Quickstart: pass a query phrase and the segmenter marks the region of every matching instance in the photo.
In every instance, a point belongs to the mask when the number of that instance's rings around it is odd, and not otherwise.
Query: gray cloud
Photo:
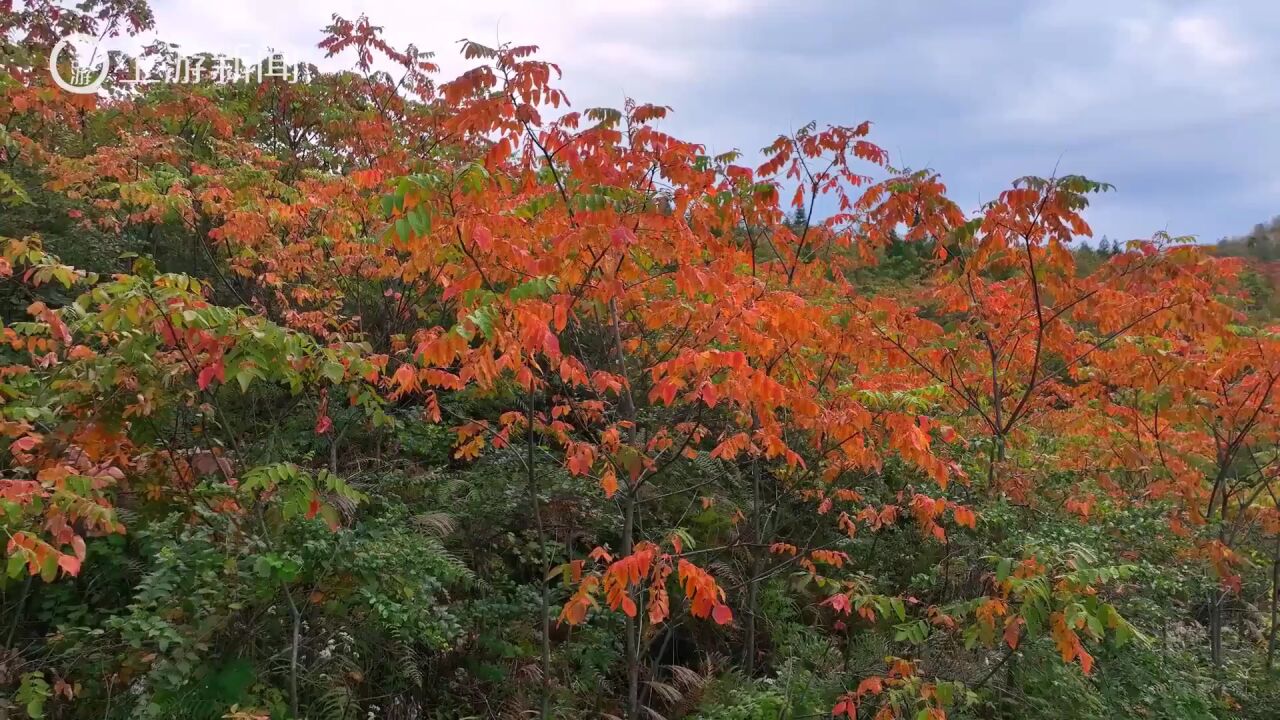
[[[341,0],[336,3],[170,0],[155,3],[161,35],[195,47],[215,43],[276,48],[317,58],[314,45],[330,14],[368,13],[394,43],[436,50],[447,72],[463,68],[454,43],[462,37],[538,44],[566,73],[562,84],[577,107],[619,104],[626,95],[676,108],[665,129],[721,150],[736,146],[750,155],[778,135],[813,119],[838,124],[873,120],[873,136],[898,163],[939,169],[961,205],[975,208],[1020,175],[1071,171],[1115,183],[1119,192],[1101,198],[1089,214],[1096,233],[1118,238],[1146,236],[1157,229],[1214,240],[1280,213],[1280,37],[1280,4],[1270,0],[1187,2],[1179,0],[1078,0],[887,3],[858,0],[815,0],[789,3],[742,0],[632,2],[481,0],[406,4],[385,0]]]

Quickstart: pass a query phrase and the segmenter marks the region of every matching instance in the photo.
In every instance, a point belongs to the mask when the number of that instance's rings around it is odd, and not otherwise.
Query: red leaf
[[[78,575],[81,565],[80,559],[72,555],[67,555],[63,554],[58,557],[58,566],[68,574],[73,576]]]
[[[622,226],[617,226],[611,231],[610,235],[614,249],[621,249],[636,241],[635,235],[628,229]]]
[[[831,607],[836,611],[846,615],[851,611],[851,606],[848,595],[841,592],[830,597],[822,603]]]
[[[727,605],[723,604],[717,604],[712,611],[712,618],[717,624],[724,625],[731,623],[733,620],[733,613]]]
[[[1011,650],[1016,650],[1020,640],[1020,625],[1025,621],[1020,617],[1011,618],[1012,622],[1007,623],[1003,634],[1003,638]]]
[[[208,388],[214,378],[221,382],[225,381],[225,376],[224,367],[221,357],[217,361],[207,366],[200,371],[198,375],[197,382],[199,389],[204,390]]]
[[[719,396],[718,390],[714,384],[708,382],[701,388],[701,399],[705,402],[708,407],[713,407],[717,404]]]

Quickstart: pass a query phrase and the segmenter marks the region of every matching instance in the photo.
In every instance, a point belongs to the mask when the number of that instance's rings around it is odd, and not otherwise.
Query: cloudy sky
[[[319,61],[315,45],[333,12],[350,18],[365,12],[393,44],[434,50],[449,77],[467,66],[458,55],[458,39],[535,44],[565,72],[561,83],[575,107],[620,106],[624,96],[675,108],[664,129],[719,151],[737,147],[752,157],[775,136],[813,120],[835,123],[873,122],[873,139],[890,151],[894,165],[938,169],[963,207],[975,208],[1022,174],[1079,173],[1115,184],[1118,192],[1097,201],[1089,217],[1097,234],[1125,240],[1161,230],[1212,240],[1240,233],[1280,212],[1280,4],[1277,0],[1045,0],[962,2],[946,0],[448,0],[153,0],[159,36],[193,50],[266,49]]]

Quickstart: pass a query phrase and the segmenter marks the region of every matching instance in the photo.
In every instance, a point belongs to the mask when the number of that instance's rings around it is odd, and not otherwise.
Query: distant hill
[[[1259,223],[1246,235],[1221,240],[1216,247],[1216,252],[1224,256],[1241,257],[1250,261],[1251,271],[1243,278],[1252,296],[1251,313],[1258,317],[1275,318],[1280,317],[1280,215],[1265,223]]]
[[[1245,257],[1268,263],[1280,261],[1280,216],[1276,216],[1268,223],[1259,223],[1246,235],[1221,240],[1217,246],[1220,255]]]

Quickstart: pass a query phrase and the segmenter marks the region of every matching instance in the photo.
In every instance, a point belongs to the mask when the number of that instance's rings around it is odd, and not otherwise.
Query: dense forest
[[[1275,225],[1215,246],[1171,236],[1096,244],[1084,214],[1111,186],[1076,175],[1019,178],[979,209],[958,207],[934,171],[891,167],[869,124],[807,126],[768,140],[757,164],[662,132],[666,107],[627,101],[620,109],[570,106],[557,69],[532,46],[461,44],[470,71],[443,78],[427,52],[390,46],[369,20],[336,18],[315,40],[350,69],[232,83],[157,83],[133,87],[110,78],[99,94],[67,93],[50,82],[50,50],[70,33],[107,37],[152,29],[145,0],[0,0],[0,519],[6,571],[0,579],[0,717],[69,720],[604,718],[635,720],[1277,718],[1277,593],[1280,571],[1280,346]],[[144,52],[161,65],[184,59],[162,42]]]

